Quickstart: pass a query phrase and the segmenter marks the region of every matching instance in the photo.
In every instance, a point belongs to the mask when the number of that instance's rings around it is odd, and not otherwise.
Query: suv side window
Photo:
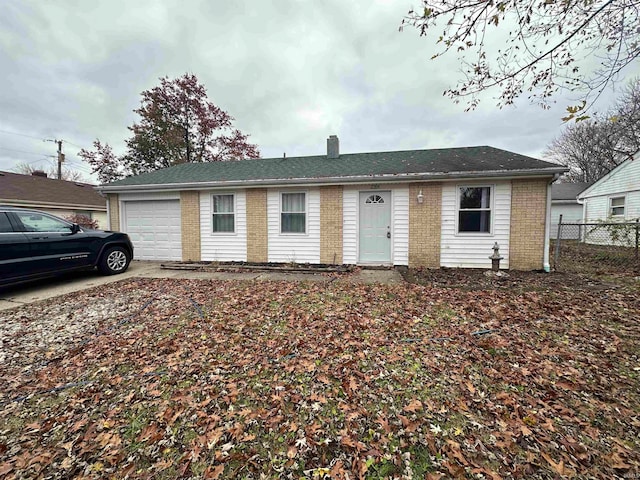
[[[14,212],[21,222],[27,232],[62,232],[69,233],[71,228],[70,224],[49,216],[30,212]]]
[[[4,233],[13,232],[13,229],[11,224],[9,221],[7,214],[3,212],[0,212],[0,233]]]

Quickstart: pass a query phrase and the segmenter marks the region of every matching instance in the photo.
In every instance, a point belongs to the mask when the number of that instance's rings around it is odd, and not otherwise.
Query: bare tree
[[[566,178],[571,181],[592,182],[597,180],[640,150],[640,81],[636,80],[626,87],[610,111],[602,115],[596,115],[592,118],[584,121],[568,124],[560,135],[553,140],[547,147],[545,155],[552,160],[565,165],[571,169]]]
[[[421,0],[421,8],[409,11],[400,28],[409,25],[417,28],[422,36],[432,35],[436,44],[443,48],[431,58],[447,55],[457,55],[463,67],[464,79],[443,93],[457,101],[466,97],[469,110],[477,106],[480,93],[496,86],[500,91],[498,107],[510,104],[526,91],[530,100],[539,102],[543,107],[548,105],[551,97],[562,89],[582,94],[582,104],[568,107],[568,118],[584,118],[584,109],[610,82],[618,77],[624,68],[640,56],[640,2],[632,0],[485,0]]]
[[[27,163],[19,163],[13,168],[13,172],[27,175],[31,175],[35,172],[40,171],[44,171],[49,178],[57,179],[57,169],[53,168],[49,168],[45,170],[33,166]],[[70,169],[62,168],[62,180],[86,183],[87,181],[79,171]]]

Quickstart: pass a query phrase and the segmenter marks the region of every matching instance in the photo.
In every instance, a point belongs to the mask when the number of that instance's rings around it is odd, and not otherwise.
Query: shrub
[[[64,217],[68,222],[76,223],[80,226],[85,228],[96,229],[98,228],[98,224],[97,220],[92,219],[86,215],[80,214],[69,215]]]

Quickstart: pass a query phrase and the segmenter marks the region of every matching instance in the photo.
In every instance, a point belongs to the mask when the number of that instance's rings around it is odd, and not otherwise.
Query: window
[[[375,194],[368,197],[365,202],[367,204],[381,204],[385,203],[383,198],[379,195]]]
[[[13,232],[13,229],[11,223],[10,223],[6,213],[2,212],[0,212],[0,233],[4,233]]]
[[[212,203],[213,219],[212,224],[214,233],[235,233],[235,209],[234,194],[224,194],[222,195],[213,195],[212,198],[213,199]]]
[[[491,187],[459,187],[458,232],[461,233],[468,232],[491,233]]]
[[[625,213],[625,197],[614,197],[610,199],[610,203],[609,216],[620,216],[624,217]]]
[[[306,193],[281,193],[281,216],[280,229],[281,233],[306,233]]]
[[[71,224],[56,218],[45,215],[28,212],[23,213],[21,212],[15,212],[27,232],[60,232],[69,233],[71,230]]]

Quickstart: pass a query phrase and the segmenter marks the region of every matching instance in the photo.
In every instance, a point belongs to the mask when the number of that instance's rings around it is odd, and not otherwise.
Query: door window
[[[13,229],[11,224],[9,221],[7,214],[3,212],[0,212],[0,233],[4,233],[13,232]]]
[[[37,213],[27,212],[15,212],[27,232],[59,232],[68,233],[71,229],[71,224],[50,216]]]

